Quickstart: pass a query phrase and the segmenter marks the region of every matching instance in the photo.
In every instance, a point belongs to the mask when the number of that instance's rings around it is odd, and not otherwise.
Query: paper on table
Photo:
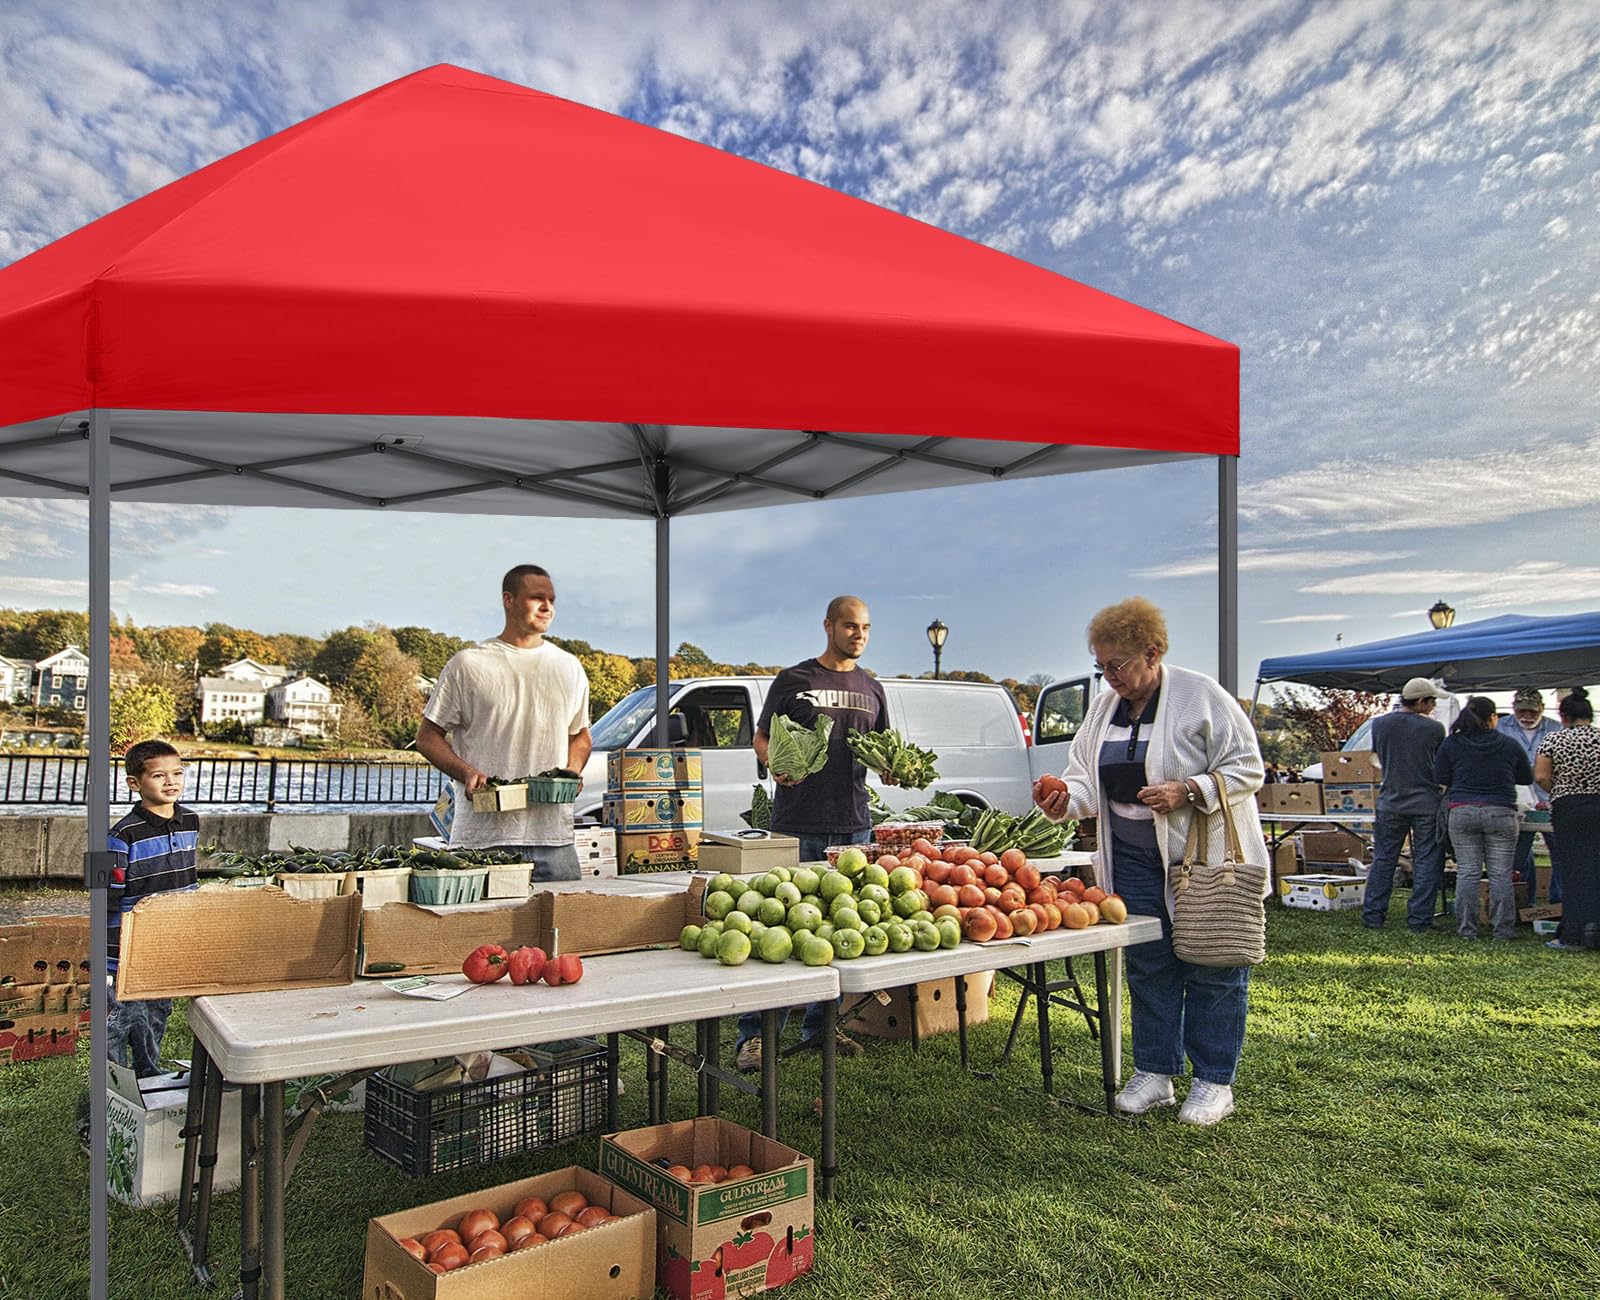
[[[470,983],[462,984],[440,984],[425,976],[415,976],[392,980],[382,981],[384,987],[407,996],[431,1000],[447,1000],[469,991],[474,986]]]

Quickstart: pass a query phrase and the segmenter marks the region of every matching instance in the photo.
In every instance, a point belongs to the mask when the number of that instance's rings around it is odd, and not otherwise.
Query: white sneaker
[[[1171,1076],[1143,1071],[1136,1071],[1120,1092],[1116,1095],[1114,1105],[1120,1113],[1132,1115],[1143,1114],[1157,1107],[1176,1104],[1176,1100]]]
[[[1212,1126],[1234,1113],[1235,1108],[1231,1086],[1195,1079],[1177,1117],[1180,1122],[1201,1126]]]

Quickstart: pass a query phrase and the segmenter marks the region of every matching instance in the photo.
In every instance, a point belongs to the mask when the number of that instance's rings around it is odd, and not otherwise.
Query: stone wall
[[[377,811],[353,813],[260,813],[200,814],[200,843],[251,853],[288,849],[291,844],[320,850],[368,848],[386,844],[409,843],[413,838],[434,833],[425,813]],[[82,880],[86,838],[85,819],[80,815],[0,816],[0,880]]]

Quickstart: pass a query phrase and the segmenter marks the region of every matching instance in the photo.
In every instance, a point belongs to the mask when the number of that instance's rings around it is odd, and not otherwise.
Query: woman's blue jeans
[[[1131,1005],[1133,1056],[1137,1070],[1156,1074],[1182,1075],[1185,1053],[1196,1079],[1231,1086],[1242,1051],[1248,1005],[1248,967],[1214,969],[1178,960],[1171,946],[1171,922],[1166,909],[1166,875],[1158,850],[1112,840],[1113,882],[1131,914],[1160,917],[1163,938],[1125,949],[1125,965]]]

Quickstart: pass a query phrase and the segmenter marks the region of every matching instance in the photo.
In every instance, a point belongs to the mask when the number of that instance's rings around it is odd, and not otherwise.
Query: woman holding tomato
[[[1097,816],[1101,827],[1095,862],[1097,884],[1122,896],[1130,913],[1161,918],[1162,939],[1130,947],[1126,954],[1135,1072],[1116,1098],[1117,1110],[1134,1115],[1177,1102],[1172,1080],[1183,1073],[1185,1055],[1195,1076],[1178,1118],[1187,1123],[1212,1126],[1234,1112],[1232,1084],[1242,1050],[1247,1009],[1248,968],[1202,967],[1177,959],[1171,945],[1172,900],[1167,868],[1182,860],[1191,817],[1217,812],[1223,797],[1229,802],[1246,862],[1269,863],[1254,797],[1265,779],[1257,738],[1236,699],[1203,673],[1164,664],[1169,635],[1160,609],[1136,596],[1100,610],[1087,627],[1089,647],[1108,688],[1091,703],[1061,780],[1045,776],[1034,788],[1034,801],[1052,820]],[[1221,862],[1224,850],[1224,818],[1208,818],[1204,861]]]

